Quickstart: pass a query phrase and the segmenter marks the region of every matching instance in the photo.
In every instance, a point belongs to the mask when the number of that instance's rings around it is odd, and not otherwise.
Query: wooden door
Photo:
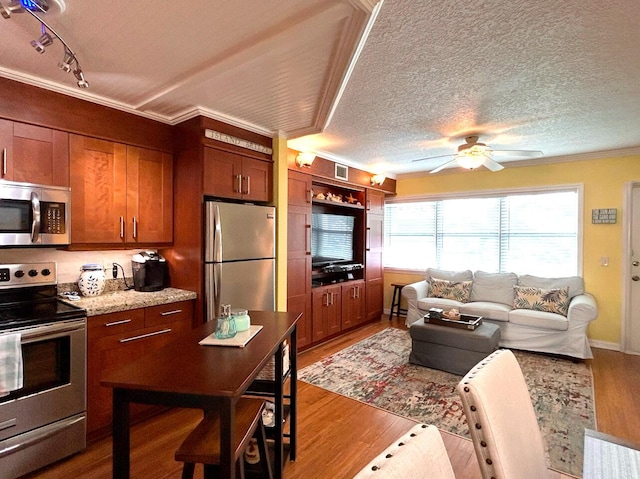
[[[126,146],[122,144],[75,135],[70,135],[70,185],[72,189],[71,205],[72,209],[72,243],[80,244],[87,243],[102,243],[107,244],[124,243],[126,231]]]
[[[312,177],[308,174],[296,171],[288,171],[288,205],[290,206],[311,207],[312,203]]]
[[[203,155],[204,167],[204,175],[203,182],[204,194],[214,196],[229,198],[240,198],[242,194],[242,157],[236,154],[212,148],[205,147]]]
[[[169,243],[173,241],[173,164],[171,155],[153,150],[128,146],[127,151],[127,216],[126,241],[130,243]]]
[[[346,329],[360,324],[366,321],[365,310],[365,281],[351,281],[342,285],[342,329]]]
[[[243,199],[255,201],[267,202],[271,200],[272,180],[272,163],[247,157],[242,157],[242,189],[241,194]]]
[[[373,190],[367,190],[366,234],[365,257],[366,303],[366,320],[374,320],[380,317],[383,312],[384,290],[382,257],[383,253],[384,239],[384,218],[383,214],[384,210],[384,194]]]

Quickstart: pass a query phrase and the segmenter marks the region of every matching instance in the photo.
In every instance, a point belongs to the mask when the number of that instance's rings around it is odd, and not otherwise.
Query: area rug
[[[435,425],[445,431],[470,438],[462,406],[455,388],[462,376],[410,364],[408,360],[412,342],[408,331],[392,328],[388,328],[299,371],[299,379],[328,390],[417,421]],[[554,469],[581,477],[584,433],[585,428],[595,429],[595,416],[592,372],[588,364],[538,354],[514,351],[525,377],[547,447],[550,466]]]

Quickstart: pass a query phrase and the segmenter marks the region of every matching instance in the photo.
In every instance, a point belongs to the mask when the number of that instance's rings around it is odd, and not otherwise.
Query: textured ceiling
[[[377,11],[375,0],[238,0],[234,2],[195,0],[185,6],[148,0],[96,2],[66,0],[66,11],[45,17],[77,53],[91,89],[75,89],[73,79],[56,68],[61,50],[38,55],[28,44],[39,32],[37,23],[25,13],[0,20],[0,75],[39,85],[171,123],[200,113],[267,134],[288,136],[297,149],[312,149],[322,156],[390,175],[431,170],[449,158],[417,162],[411,160],[454,153],[464,136],[475,133],[492,148],[542,150],[541,162],[585,157],[603,151],[640,152],[640,0],[539,2],[494,0],[481,1],[384,0]],[[508,157],[495,158],[507,167],[522,163]]]

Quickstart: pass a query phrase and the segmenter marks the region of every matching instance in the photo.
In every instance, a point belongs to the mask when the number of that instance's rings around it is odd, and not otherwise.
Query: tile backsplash
[[[83,264],[96,263],[106,266],[116,262],[123,267],[126,278],[132,277],[131,259],[134,254],[139,253],[142,249],[128,250],[84,251],[74,251],[58,250],[54,248],[9,248],[0,250],[0,264],[32,262],[44,262],[53,261],[57,263],[58,274],[57,283],[72,283],[78,280]],[[111,271],[107,271],[107,278],[111,278]],[[122,273],[118,267],[120,277]]]

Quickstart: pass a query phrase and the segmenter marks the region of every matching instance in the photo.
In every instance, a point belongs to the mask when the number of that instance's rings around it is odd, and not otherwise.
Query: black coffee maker
[[[168,264],[164,257],[153,251],[143,251],[133,256],[132,260],[132,264],[134,287],[136,291],[146,292],[159,291],[169,286],[169,275]]]

